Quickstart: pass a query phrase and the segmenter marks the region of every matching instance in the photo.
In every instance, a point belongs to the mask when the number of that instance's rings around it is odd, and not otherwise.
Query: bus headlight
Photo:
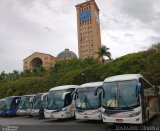
[[[63,108],[62,111],[67,111],[67,108]]]
[[[129,115],[129,117],[134,117],[140,114],[142,112],[140,111],[136,112],[135,112]]]

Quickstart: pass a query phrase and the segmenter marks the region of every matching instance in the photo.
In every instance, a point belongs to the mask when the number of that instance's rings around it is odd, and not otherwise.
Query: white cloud
[[[67,1],[69,0],[5,0],[1,0],[0,9],[0,66],[0,72],[4,70],[8,72],[15,70],[22,70],[22,60],[29,55],[35,52],[41,52],[48,53],[55,56],[66,48],[68,48],[73,51],[78,55],[77,28],[76,17],[76,13],[75,4],[83,2],[86,0]],[[102,43],[109,47],[113,57],[114,58],[124,55],[128,53],[135,52],[140,50],[145,49],[154,43],[159,41],[160,37],[160,11],[159,7],[160,1],[158,0],[120,0],[95,0],[100,8],[100,19],[101,25]]]

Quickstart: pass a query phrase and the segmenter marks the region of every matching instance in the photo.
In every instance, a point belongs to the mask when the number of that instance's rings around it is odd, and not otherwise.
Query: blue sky
[[[76,23],[76,11],[75,6],[77,3],[81,3],[86,0],[1,0],[0,9],[0,71],[11,72],[14,70],[22,71],[23,65],[23,59],[29,55],[36,52],[48,53],[56,57],[59,52],[63,51],[66,47],[73,51],[78,55],[77,26]],[[160,41],[160,10],[158,7],[160,4],[160,0],[95,0],[100,9],[100,20],[101,30],[102,44],[103,44],[110,48],[111,53],[113,58],[116,58],[126,54],[135,52],[146,49],[151,46],[151,45]]]

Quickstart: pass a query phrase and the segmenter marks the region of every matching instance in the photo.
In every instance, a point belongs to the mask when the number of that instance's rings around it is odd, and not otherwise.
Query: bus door
[[[141,103],[142,107],[141,105],[142,109],[142,119],[144,123],[146,120],[149,120],[149,114],[148,105],[149,107],[146,94],[143,92],[145,91],[144,87],[145,89],[144,84],[144,80],[141,78],[139,78],[139,81],[141,89],[140,93]]]

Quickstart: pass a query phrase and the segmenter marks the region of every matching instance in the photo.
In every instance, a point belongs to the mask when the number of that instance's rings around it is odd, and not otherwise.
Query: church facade
[[[37,67],[44,67],[46,69],[50,69],[48,68],[53,67],[56,62],[56,58],[53,56],[52,55],[43,53],[36,52],[34,53],[23,60],[23,70],[33,69]]]

